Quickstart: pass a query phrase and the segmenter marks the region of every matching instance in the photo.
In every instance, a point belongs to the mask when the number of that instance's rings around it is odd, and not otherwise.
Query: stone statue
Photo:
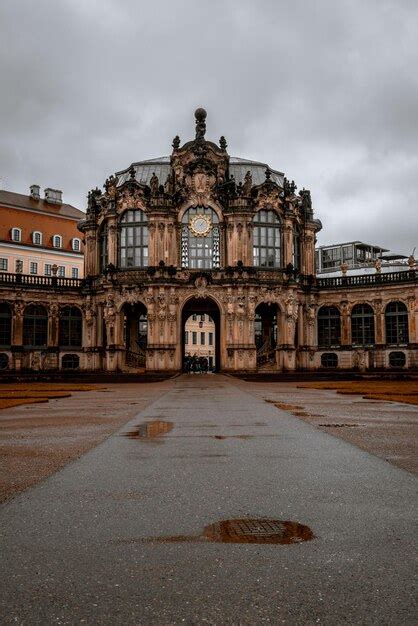
[[[206,131],[206,124],[205,122],[207,114],[204,108],[199,108],[195,111],[196,127],[196,140],[200,141],[204,140],[204,138]]]
[[[158,195],[159,191],[159,182],[158,178],[155,173],[156,172],[153,172],[150,182],[151,194],[154,196]]]

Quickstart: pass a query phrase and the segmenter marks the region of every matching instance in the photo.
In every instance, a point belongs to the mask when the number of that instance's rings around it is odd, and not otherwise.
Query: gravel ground
[[[257,383],[239,382],[246,390],[270,402],[277,403],[278,408],[289,411],[292,415],[352,444],[414,474],[418,474],[418,406],[386,401],[366,400],[360,395],[344,395],[332,390],[299,388],[300,383]]]
[[[104,440],[168,389],[172,383],[165,381],[157,383],[124,384],[102,385],[97,390],[78,392],[71,392],[71,397],[51,400],[47,403],[22,405],[0,411],[0,502],[8,499],[41,481]]]

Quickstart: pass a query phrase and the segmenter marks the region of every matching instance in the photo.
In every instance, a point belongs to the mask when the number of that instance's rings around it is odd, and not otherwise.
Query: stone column
[[[303,243],[303,249],[301,250],[302,256],[302,273],[309,275],[315,275],[315,230],[307,226],[301,240]]]
[[[417,328],[418,320],[418,310],[416,310],[416,300],[415,296],[411,296],[407,298],[408,317],[409,344],[418,344]]]
[[[108,264],[113,264],[116,268],[118,264],[118,231],[117,216],[112,216],[108,219],[107,226],[107,235],[108,257]]]
[[[292,220],[287,216],[284,221],[283,228],[283,266],[286,267],[293,262],[293,225]]]
[[[12,313],[12,340],[11,342],[13,346],[22,346],[23,342],[23,320],[25,305],[22,301],[15,301]]]
[[[351,319],[347,301],[343,300],[341,303],[341,345],[346,346],[351,346],[352,341],[351,340]]]

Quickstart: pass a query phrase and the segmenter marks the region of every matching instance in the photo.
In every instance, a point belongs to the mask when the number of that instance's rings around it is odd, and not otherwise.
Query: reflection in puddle
[[[331,428],[350,427],[357,427],[358,425],[359,424],[341,423],[332,423],[324,424],[326,423],[322,423],[317,425],[320,427]]]
[[[173,423],[171,422],[159,420],[155,420],[153,421],[147,422],[139,425],[135,427],[135,430],[123,433],[123,437],[124,436],[135,439],[152,439],[158,437],[167,433],[173,429]]]
[[[168,536],[146,537],[134,539],[121,539],[113,542],[119,544],[142,543],[196,543],[201,542],[275,544],[288,545],[312,540],[315,536],[309,527],[293,521],[284,521],[268,519],[234,519],[230,520],[223,520],[205,527],[201,535],[190,535]]]

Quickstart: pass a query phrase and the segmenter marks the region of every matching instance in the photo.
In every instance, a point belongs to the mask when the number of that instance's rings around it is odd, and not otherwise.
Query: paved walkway
[[[170,420],[175,427],[161,439],[147,441],[121,436],[121,431],[41,484],[0,507],[1,541],[1,624],[248,624],[271,623],[304,624],[414,624],[413,591],[415,477],[289,415],[251,393],[252,387],[221,376],[183,376],[174,380],[170,388],[121,430],[132,431],[137,424],[150,420]],[[140,539],[153,536],[198,535],[203,527],[218,520],[250,516],[295,520],[312,528],[315,540],[295,545],[240,545],[209,543],[143,543]]]

